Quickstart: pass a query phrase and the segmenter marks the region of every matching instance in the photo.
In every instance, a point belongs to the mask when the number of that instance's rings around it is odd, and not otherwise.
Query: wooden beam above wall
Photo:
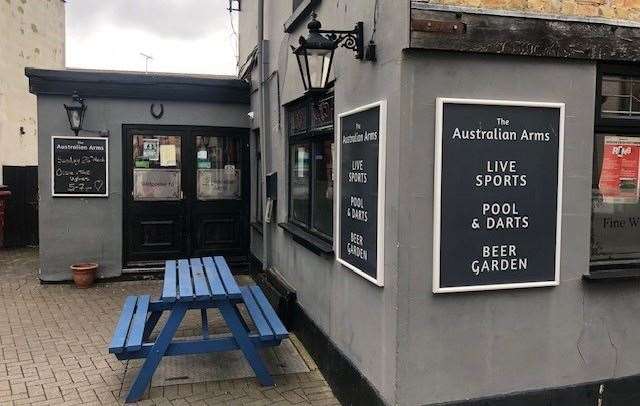
[[[448,11],[420,9],[414,7],[411,11],[411,31],[410,48],[481,53],[596,60],[636,62],[640,61],[640,27],[615,25],[600,22],[563,20],[558,19],[492,14],[484,14],[477,12]]]

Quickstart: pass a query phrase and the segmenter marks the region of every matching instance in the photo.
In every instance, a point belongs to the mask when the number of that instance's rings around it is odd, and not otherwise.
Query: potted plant
[[[77,288],[84,289],[89,288],[93,283],[96,277],[96,273],[98,268],[98,264],[94,263],[79,263],[70,266],[73,273],[73,279],[75,284]]]

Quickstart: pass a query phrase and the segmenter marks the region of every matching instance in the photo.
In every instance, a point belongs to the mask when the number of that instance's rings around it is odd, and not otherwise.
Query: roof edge
[[[232,76],[197,75],[164,73],[153,73],[89,70],[69,69],[60,70],[39,69],[27,67],[24,74],[29,78],[29,91],[38,96],[50,95],[69,96],[76,92],[83,97],[97,97],[116,98],[191,101],[245,104],[249,104],[249,84],[244,81]]]

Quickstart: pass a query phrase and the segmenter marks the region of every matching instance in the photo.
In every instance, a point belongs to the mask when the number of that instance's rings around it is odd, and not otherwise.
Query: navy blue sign
[[[386,114],[384,101],[357,109],[340,115],[338,149],[339,172],[338,177],[338,207],[337,250],[338,261],[350,269],[379,286],[383,285],[383,271],[384,185],[384,137]]]
[[[434,293],[558,285],[559,280],[559,264],[563,128],[564,104],[510,102],[455,99],[438,99],[436,140],[434,244]]]

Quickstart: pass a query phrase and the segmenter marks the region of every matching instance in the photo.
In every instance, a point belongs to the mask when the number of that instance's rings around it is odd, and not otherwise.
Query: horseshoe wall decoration
[[[162,103],[159,104],[160,108],[159,112],[156,112],[156,104],[154,103],[152,103],[150,108],[150,112],[152,116],[156,119],[161,119],[164,113],[164,107]]]

